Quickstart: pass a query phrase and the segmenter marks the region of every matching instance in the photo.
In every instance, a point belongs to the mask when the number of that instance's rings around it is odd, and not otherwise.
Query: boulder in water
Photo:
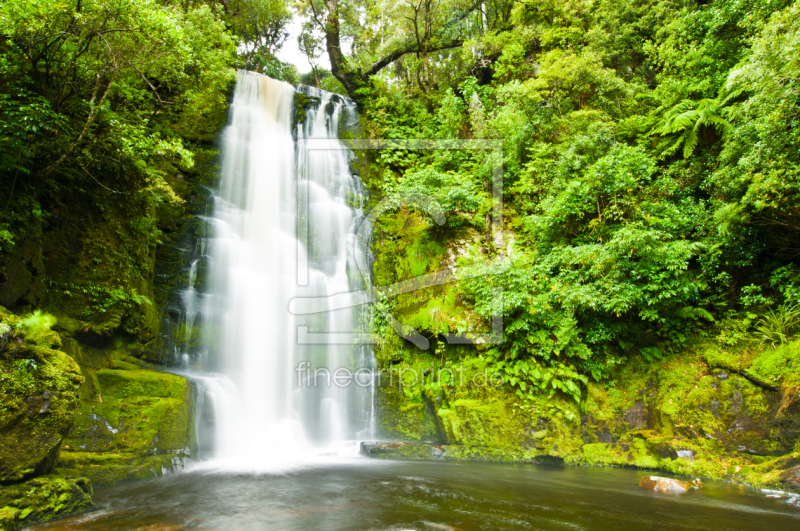
[[[445,459],[447,450],[447,446],[426,443],[406,442],[370,441],[361,442],[360,453],[363,455],[374,458],[403,459]]]
[[[640,479],[639,487],[656,492],[669,493],[683,493],[689,490],[703,487],[702,481],[698,479],[688,482],[675,479],[656,476],[645,476]]]
[[[780,476],[780,480],[785,488],[792,491],[800,491],[800,466],[796,466],[782,472]]]

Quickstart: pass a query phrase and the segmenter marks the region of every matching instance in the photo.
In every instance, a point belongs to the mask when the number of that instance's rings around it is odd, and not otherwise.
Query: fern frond
[[[684,136],[684,144],[683,155],[685,159],[689,157],[693,152],[698,143],[699,136],[698,136],[696,127],[688,130]]]

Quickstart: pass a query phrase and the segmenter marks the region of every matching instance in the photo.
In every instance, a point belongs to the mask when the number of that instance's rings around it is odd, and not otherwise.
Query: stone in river
[[[702,488],[702,481],[698,479],[688,482],[669,478],[654,476],[645,476],[640,479],[639,487],[656,492],[669,493],[683,493],[694,488]]]

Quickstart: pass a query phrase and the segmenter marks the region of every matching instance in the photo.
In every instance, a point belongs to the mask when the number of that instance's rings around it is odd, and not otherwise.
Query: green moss
[[[603,466],[614,465],[620,466],[629,464],[629,459],[625,452],[620,446],[606,443],[594,443],[592,444],[585,444],[582,448],[582,456],[581,463],[591,465],[599,465]]]
[[[184,399],[188,388],[188,383],[185,378],[171,374],[142,370],[137,371],[106,369],[97,372],[98,381],[104,393],[110,399],[119,399],[131,396],[141,396]]]
[[[79,399],[79,388],[83,381],[79,367],[72,358],[62,352],[23,344],[0,352],[0,483],[17,482],[49,471],[58,453],[63,438],[72,425]]]
[[[380,438],[401,441],[437,441],[439,437],[434,416],[429,404],[420,388],[404,388],[388,378],[381,378],[381,386],[377,396],[378,422],[378,434]]]
[[[800,340],[780,345],[776,348],[764,348],[753,360],[750,372],[765,381],[774,385],[783,385],[790,388],[800,388]]]
[[[162,469],[172,469],[181,465],[191,454],[194,446],[193,389],[186,379],[175,375],[135,368],[139,370],[103,369],[96,371],[95,395],[84,402],[78,411],[74,429],[64,444],[64,450],[56,463],[56,471],[60,474],[71,475],[78,474],[91,478],[96,485],[105,485],[125,480],[139,479],[161,475]],[[135,366],[127,362],[115,361],[116,365]]]
[[[54,476],[45,476],[0,489],[0,529],[7,531],[12,531],[17,528],[95,508],[92,498],[92,487],[90,481],[86,478],[62,478]]]
[[[800,464],[797,459],[800,436],[800,399],[794,390],[784,385],[779,392],[771,392],[730,371],[709,367],[703,348],[649,363],[634,360],[618,369],[607,385],[589,384],[579,410],[570,398],[544,395],[523,404],[509,388],[470,385],[471,377],[488,366],[478,355],[463,357],[463,381],[437,385],[427,383],[393,392],[395,410],[421,405],[423,397],[428,396],[449,444],[437,447],[442,454],[432,458],[536,462],[553,458],[570,465],[623,466],[667,471],[676,474],[746,482],[753,485],[789,488],[782,479],[787,468]],[[379,360],[403,360],[394,368],[405,367],[419,372],[433,362],[436,367],[453,366],[461,352],[449,347],[436,355],[444,355],[444,361],[391,341],[379,348]],[[753,374],[761,352],[735,354]],[[785,354],[769,352],[768,356],[787,358]],[[679,458],[678,451],[692,453]],[[782,361],[777,367],[792,367]],[[396,458],[404,458],[400,452],[394,452]],[[569,421],[570,415],[580,421]]]
[[[294,96],[294,106],[293,104],[294,113],[292,119],[292,124],[293,130],[296,129],[297,125],[305,123],[306,114],[309,108],[314,105],[319,105],[321,100],[318,98],[313,96],[309,96],[298,91],[295,91]]]
[[[167,473],[182,468],[187,455],[179,453],[166,453],[159,455],[138,455],[133,453],[119,452],[96,453],[92,452],[78,452],[63,450],[53,473],[67,477],[77,475],[89,478],[95,486],[101,486],[112,485],[120,482],[138,480],[159,477]]]

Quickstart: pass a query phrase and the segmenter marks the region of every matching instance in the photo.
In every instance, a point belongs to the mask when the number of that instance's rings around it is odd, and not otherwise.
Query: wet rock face
[[[602,431],[596,431],[595,433],[598,443],[612,444],[617,442],[616,438],[612,436],[612,435],[607,427]]]
[[[445,459],[447,447],[442,445],[438,445],[422,443],[392,442],[372,442],[366,441],[361,443],[360,452],[363,455],[374,458],[401,459]]]
[[[71,357],[59,351],[27,345],[17,345],[12,349],[7,348],[0,352],[0,483],[13,483],[48,473],[59,453],[62,441],[72,426],[78,404],[79,389],[83,379],[79,367]]]
[[[644,429],[648,427],[648,411],[643,401],[637,400],[632,407],[625,412],[625,419],[629,426],[633,430]]]
[[[784,389],[779,392],[775,392],[759,389],[742,378],[718,380],[709,399],[699,410],[710,415],[705,422],[694,422],[699,436],[719,441],[728,451],[760,456],[782,456],[792,452],[796,441],[800,438],[800,402],[796,398],[796,393]]]
[[[394,440],[413,441],[434,441],[443,443],[437,423],[434,407],[423,393],[413,389],[410,394],[397,385],[397,378],[393,380],[387,377],[381,377],[378,381],[379,390],[377,394],[378,426],[378,437]]]
[[[675,479],[656,476],[645,476],[640,479],[639,487],[651,491],[663,493],[685,493],[692,489],[702,488],[702,482],[698,479],[688,482]]]
[[[795,389],[782,389],[775,400],[776,410],[772,422],[773,434],[783,448],[792,448],[797,441],[800,441],[800,393]]]

